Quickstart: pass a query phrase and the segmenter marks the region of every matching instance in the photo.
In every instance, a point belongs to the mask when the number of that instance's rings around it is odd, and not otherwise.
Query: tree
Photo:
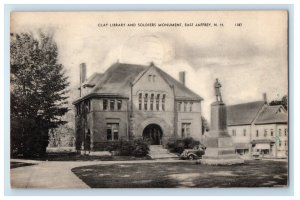
[[[66,122],[60,118],[68,111],[67,102],[67,88],[69,85],[68,78],[64,72],[63,65],[58,63],[58,48],[52,36],[40,32],[37,39],[31,34],[27,33],[13,34],[11,36],[10,54],[11,80],[11,153],[21,153],[25,156],[41,156],[45,154],[49,138],[48,134],[49,130],[58,127]]]
[[[281,100],[274,100],[270,102],[270,105],[282,105],[287,111],[288,109],[288,96],[286,95],[284,95]]]

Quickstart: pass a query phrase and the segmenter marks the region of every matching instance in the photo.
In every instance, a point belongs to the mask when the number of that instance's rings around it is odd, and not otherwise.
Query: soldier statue
[[[214,84],[216,99],[216,100],[222,102],[222,98],[220,89],[222,86],[218,80],[218,78],[217,78]]]

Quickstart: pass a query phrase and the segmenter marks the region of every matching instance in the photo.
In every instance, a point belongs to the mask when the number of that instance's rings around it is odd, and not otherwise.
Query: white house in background
[[[272,106],[267,103],[266,96],[264,101],[259,101],[227,106],[227,115],[228,131],[234,142],[237,153],[242,155],[249,156],[256,152],[266,157],[271,157],[280,158],[287,157],[288,153],[288,115],[284,107],[280,105]]]

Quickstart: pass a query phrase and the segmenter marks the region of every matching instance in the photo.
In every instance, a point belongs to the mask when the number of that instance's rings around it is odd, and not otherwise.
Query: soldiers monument
[[[232,139],[227,130],[227,120],[226,107],[223,102],[221,93],[220,89],[221,85],[217,78],[214,84],[216,98],[216,102],[211,104],[211,129],[206,138],[204,139],[204,143],[207,148],[204,155],[202,161],[201,159],[201,164],[216,165],[224,165],[241,164],[245,161],[239,157],[235,152],[235,150]]]

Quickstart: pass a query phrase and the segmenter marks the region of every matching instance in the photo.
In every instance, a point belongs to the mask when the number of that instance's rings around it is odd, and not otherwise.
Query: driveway
[[[142,163],[165,162],[186,162],[188,161],[176,160],[143,160],[121,161],[36,161],[17,159],[11,159],[12,162],[19,162],[32,163],[36,165],[27,166],[11,169],[11,184],[12,188],[50,188],[54,189],[61,188],[90,188],[80,179],[70,170],[73,168],[83,166],[101,164],[106,165],[118,163]]]

